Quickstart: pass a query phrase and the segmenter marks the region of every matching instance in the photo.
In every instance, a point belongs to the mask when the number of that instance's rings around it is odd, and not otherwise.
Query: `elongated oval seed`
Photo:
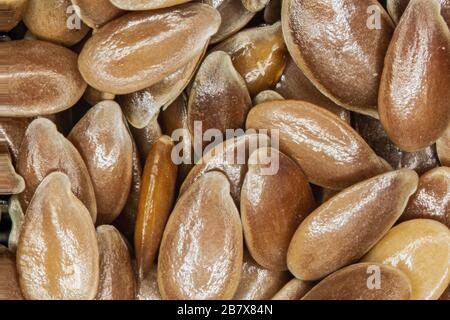
[[[161,136],[152,147],[147,158],[142,178],[142,185],[139,197],[139,203],[136,222],[134,244],[136,259],[136,266],[138,274],[140,278],[145,278],[151,270],[158,251],[165,226],[173,205],[177,176],[177,167],[172,160],[171,156],[173,145],[172,140],[167,136]]]
[[[134,271],[132,265],[128,247],[123,237],[115,227],[108,225],[97,226],[97,238],[100,263],[100,274],[99,287],[96,300],[134,300],[135,296],[135,284]]]
[[[30,0],[23,18],[23,21],[29,30],[39,39],[53,42],[67,46],[71,46],[77,43],[83,39],[90,30],[79,18],[76,14],[76,10],[72,5],[71,0]]]
[[[117,94],[128,94],[152,86],[191,61],[202,51],[212,35],[218,30],[220,23],[220,15],[213,7],[198,3],[192,3],[161,10],[129,13],[112,21],[101,28],[87,41],[79,57],[79,69],[86,81],[93,87],[101,91]]]
[[[320,186],[332,189],[342,189],[360,181],[386,171],[385,166],[367,144],[350,126],[328,111],[309,103],[302,101],[285,100],[264,103],[253,108],[248,114],[246,128],[279,130],[280,150],[298,163],[306,175],[309,181]]]
[[[227,140],[211,149],[205,154],[191,170],[186,178],[180,188],[180,195],[184,192],[198,179],[210,171],[219,171],[224,173],[230,182],[231,187],[231,195],[237,206],[240,202],[241,189],[247,170],[248,156],[259,147],[265,147],[269,146],[270,140],[268,136],[264,134],[257,134],[251,133],[239,137]]]
[[[252,153],[249,158],[248,170],[242,188],[240,206],[244,235],[248,250],[257,263],[270,270],[280,271],[287,270],[286,257],[290,241],[296,230],[305,217],[315,209],[315,201],[311,189],[300,167],[291,159],[274,149],[262,148]],[[272,156],[278,162],[278,168],[272,168],[273,172],[269,172],[271,164],[266,164],[265,160]],[[279,196],[274,197],[275,193]]]
[[[376,244],[393,225],[403,212],[409,198],[416,190],[418,182],[418,176],[414,171],[405,169],[387,173],[356,184],[344,190],[323,204],[304,220],[295,233],[290,244],[287,256],[288,269],[298,278],[304,280],[317,280],[339,269],[360,259],[372,246]]]
[[[192,135],[197,134],[205,135],[208,130],[219,130],[225,136],[226,130],[243,128],[245,125],[245,120],[252,104],[244,79],[240,75],[235,69],[229,55],[222,51],[216,51],[207,56],[201,65],[196,75],[190,92],[188,104],[188,121],[189,129]],[[200,130],[196,129],[198,123],[201,125]],[[209,142],[204,142],[202,146],[206,147]]]
[[[404,222],[391,229],[382,240],[375,245],[364,258],[363,260],[367,262],[377,262],[392,266],[399,269],[405,273],[411,281],[412,287],[411,300],[427,300],[439,298],[450,283],[450,230],[444,225],[434,220],[422,219],[416,219]]]
[[[23,298],[19,284],[18,274],[16,268],[16,260],[13,253],[12,253],[6,248],[0,245],[0,300],[22,300]]]
[[[75,104],[81,97],[86,88],[86,84],[77,69],[76,54],[63,47],[42,41],[26,40],[17,40],[19,41],[0,42],[0,53],[5,54],[8,73],[0,69],[0,86],[4,85],[10,90],[7,96],[0,95],[0,117],[28,117],[38,115],[52,114],[69,108]]]
[[[437,153],[440,161],[443,166],[450,166],[450,126],[449,126],[441,137],[437,140],[436,145]]]
[[[290,276],[288,272],[280,271],[273,271],[263,268],[254,261],[248,253],[244,253],[241,277],[238,288],[233,298],[235,300],[268,300],[288,281]]]
[[[414,152],[406,152],[401,150],[391,141],[383,128],[381,123],[379,120],[359,114],[354,114],[352,118],[353,127],[372,148],[375,152],[378,155],[384,159],[395,169],[407,168],[415,170],[419,175],[439,165],[439,162],[436,150],[436,146],[430,146],[422,150]]]
[[[121,106],[128,121],[134,128],[143,128],[159,113],[161,108],[169,105],[178,97],[188,84],[194,73],[204,54],[203,51],[191,61],[149,88],[118,97],[118,101]]]
[[[296,65],[292,58],[288,58],[285,68],[278,83],[277,83],[274,89],[286,99],[297,100],[302,100],[316,105],[326,109],[335,114],[348,123],[350,123],[350,111],[347,110],[339,106],[329,99],[319,91]]]
[[[168,221],[161,244],[158,262],[158,283],[161,294],[164,299],[231,299],[239,285],[243,255],[243,247],[242,230],[238,212],[230,195],[230,184],[223,174],[216,172],[210,172],[194,183],[179,199]]]
[[[317,1],[301,0],[288,0],[283,2],[281,19],[283,27],[283,32],[288,50],[296,63],[319,90],[337,104],[350,110],[377,117],[377,99],[380,79],[383,67],[384,58],[394,28],[394,24],[379,2],[375,0],[349,0],[337,1],[321,0]],[[370,21],[370,13],[376,11],[378,19],[374,21]]]
[[[14,28],[21,20],[26,10],[28,4],[28,0],[2,0],[0,3],[0,9],[3,13],[2,14],[2,18],[0,22],[0,32],[7,32]]]
[[[413,0],[408,7],[396,29],[387,53],[380,87],[379,104],[380,119],[389,137],[400,149],[411,152],[420,150],[433,144],[444,132],[450,121],[450,72],[443,72],[443,70],[450,70],[450,33],[440,13],[439,3],[434,0]]]
[[[420,218],[436,220],[446,225],[450,228],[450,168],[446,167],[439,167],[429,171],[420,177],[418,188],[415,194],[411,196],[408,204],[400,220],[408,220]]]
[[[299,300],[313,287],[314,283],[312,282],[308,282],[293,278],[279,290],[272,298],[272,300]]]
[[[273,88],[280,78],[286,64],[287,56],[287,50],[283,38],[281,24],[278,22],[271,26],[258,27],[244,30],[217,45],[214,50],[224,51],[230,55],[236,69],[244,79],[246,83],[251,96],[255,96],[261,91]]]
[[[72,192],[76,195],[89,211],[95,224],[97,213],[97,207],[93,185],[87,168],[80,154],[70,141],[57,131],[56,126],[48,119],[40,118],[35,120],[29,125],[22,143],[20,149],[17,161],[17,169],[20,175],[24,177],[26,185],[25,191],[18,196],[23,210],[26,210],[36,190],[45,177],[52,172],[59,171],[67,174],[71,182]]]
[[[119,105],[112,101],[103,101],[90,109],[82,119],[77,123],[69,134],[68,138],[78,150],[86,165],[92,180],[97,204],[97,224],[106,224],[110,223],[120,214],[126,203],[131,186],[132,174],[132,159],[133,149],[132,140],[123,115]]]
[[[380,264],[372,263],[359,263],[347,267],[335,272],[324,279],[307,293],[302,300],[409,300],[411,293],[411,283],[405,274],[397,269]],[[379,278],[379,283],[375,283],[376,280],[373,275],[376,273]]]
[[[387,0],[386,2],[386,6],[389,13],[395,22],[397,23],[399,22],[402,15],[410,2],[410,0]],[[443,17],[446,21],[449,27],[450,27],[450,0],[439,0],[439,1],[441,5],[441,13]]]
[[[94,225],[88,211],[80,201],[72,194],[69,178],[64,174],[57,171],[47,176],[38,187],[27,211],[21,233],[17,250],[17,265],[22,293],[26,299],[92,299],[96,297],[99,281],[99,256]]]
[[[92,28],[98,28],[117,17],[125,12],[116,7],[108,0],[98,0],[94,1],[90,0],[71,0],[72,4],[78,6],[79,10],[80,17],[85,24]]]
[[[146,0],[110,0],[113,5],[124,10],[134,11],[145,10],[151,10],[170,7],[187,2],[192,1],[190,0],[154,0],[150,1]]]

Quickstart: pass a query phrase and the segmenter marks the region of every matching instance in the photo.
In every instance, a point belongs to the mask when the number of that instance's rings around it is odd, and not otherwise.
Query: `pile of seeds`
[[[156,0],[0,0],[0,299],[450,299],[450,0]]]

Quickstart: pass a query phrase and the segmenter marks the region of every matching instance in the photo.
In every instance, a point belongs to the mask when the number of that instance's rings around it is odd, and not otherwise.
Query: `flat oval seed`
[[[370,263],[359,263],[347,267],[335,272],[324,279],[307,293],[302,300],[409,300],[411,293],[411,283],[405,274],[397,269],[380,264]],[[375,272],[379,277],[379,288],[374,286],[375,284],[370,278]]]
[[[177,175],[177,167],[172,160],[171,156],[173,145],[173,141],[167,136],[161,136],[152,147],[147,158],[142,178],[142,185],[139,197],[139,203],[137,215],[134,241],[134,245],[136,257],[136,266],[139,277],[144,278],[150,272],[157,254],[166,223],[172,209],[175,196],[175,191]]]
[[[268,300],[288,281],[290,276],[288,272],[267,270],[259,265],[245,252],[242,268],[242,272],[239,286],[233,298],[235,300]]]
[[[68,138],[78,150],[85,162],[93,183],[97,205],[97,225],[111,223],[120,214],[126,203],[130,190],[132,178],[132,164],[133,146],[131,137],[119,105],[112,101],[103,101],[90,109],[82,119],[77,123],[69,134]]]
[[[392,21],[379,2],[375,0],[349,0],[337,1],[321,0],[317,1],[301,0],[288,0],[283,2],[281,19],[283,27],[283,32],[289,52],[297,65],[318,89],[337,104],[350,110],[377,117],[377,99],[380,79],[383,68],[384,59],[394,27]],[[372,11],[377,12],[377,21],[371,21],[370,15]]]
[[[159,113],[161,108],[169,105],[178,97],[188,84],[203,56],[204,52],[202,51],[199,55],[182,67],[159,82],[150,87],[140,91],[118,97],[118,101],[121,106],[128,121],[134,128],[143,128]]]
[[[443,70],[450,70],[450,33],[440,13],[439,2],[426,0],[413,0],[406,11],[396,29],[387,53],[380,87],[379,104],[380,119],[390,139],[402,150],[411,152],[420,150],[433,144],[444,132],[450,121],[450,72],[443,72]]]
[[[243,255],[243,247],[242,230],[238,212],[230,195],[230,184],[223,174],[216,172],[210,172],[194,183],[185,193],[181,195],[168,221],[161,244],[158,262],[158,283],[161,295],[165,299],[231,299],[239,285]]]
[[[257,12],[263,9],[268,4],[269,0],[241,0],[243,4],[246,9],[252,12]]]
[[[408,5],[410,1],[411,0],[387,0],[386,2],[386,6],[389,13],[395,22],[397,23],[399,22],[401,17]],[[450,0],[440,0],[441,8],[441,14],[446,21],[449,27],[450,27]]]
[[[420,218],[436,220],[446,225],[450,228],[450,168],[446,167],[439,167],[429,171],[420,177],[418,188],[415,194],[411,196],[408,204],[400,220],[408,220]]]
[[[8,32],[12,29],[21,21],[24,14],[26,10],[28,4],[28,0],[0,0],[0,10],[5,13],[2,14],[2,18],[0,22],[0,32]]]
[[[97,238],[100,263],[100,274],[99,287],[96,300],[134,300],[135,296],[135,286],[134,271],[131,262],[130,254],[126,243],[119,231],[115,227],[108,225],[102,225],[97,228]]]
[[[85,206],[89,211],[95,224],[97,213],[97,207],[93,185],[87,168],[80,154],[70,141],[58,132],[54,123],[47,119],[41,118],[35,120],[29,125],[19,151],[17,162],[17,169],[19,173],[25,180],[26,186],[25,191],[18,195],[23,210],[26,210],[37,188],[47,175],[55,171],[59,171],[67,174],[71,182],[72,191]]]
[[[78,6],[80,10],[80,17],[85,24],[92,28],[98,28],[117,17],[124,13],[122,10],[115,6],[108,0],[71,0],[72,4]]]
[[[414,170],[419,174],[421,174],[439,165],[439,162],[436,150],[436,146],[430,146],[422,150],[414,152],[406,152],[401,150],[391,141],[383,128],[381,123],[379,120],[359,114],[354,114],[352,121],[353,126],[356,130],[372,148],[376,154],[380,156],[388,162],[392,167],[394,169],[408,168]]]
[[[235,69],[229,55],[222,51],[216,51],[207,56],[201,65],[196,75],[190,92],[188,104],[188,124],[191,135],[200,134],[203,136],[209,129],[218,130],[225,136],[226,129],[237,129],[245,127],[245,120],[252,104],[244,79],[240,75]],[[201,129],[197,129],[197,124],[201,124]],[[205,141],[203,147],[207,146],[209,142]]]
[[[161,10],[129,13],[112,21],[101,28],[87,41],[79,57],[79,68],[82,75],[91,86],[101,91],[117,94],[128,94],[152,86],[191,61],[202,51],[212,35],[218,30],[220,23],[220,14],[210,6],[198,3],[192,3]]]
[[[246,135],[227,140],[208,151],[204,155],[191,170],[186,178],[180,188],[180,195],[184,192],[198,179],[210,171],[219,171],[224,173],[230,182],[231,186],[231,195],[237,206],[240,203],[241,189],[247,170],[247,164],[249,155],[259,147],[264,147],[269,145],[270,141],[269,136],[262,134],[246,134]]]
[[[279,130],[280,150],[298,163],[306,175],[309,181],[320,186],[332,189],[342,189],[360,181],[386,171],[385,165],[361,137],[347,124],[331,113],[315,105],[302,101],[285,100],[264,103],[253,108],[248,114],[246,128],[260,129]]]
[[[77,68],[77,55],[64,47],[41,41],[23,40],[18,41],[0,42],[0,52],[6,53],[6,68],[9,72],[0,71],[0,76],[4,79],[0,80],[1,85],[5,84],[10,88],[9,95],[0,97],[0,117],[29,117],[37,115],[52,114],[70,108],[80,99],[86,89],[86,85]]]
[[[443,166],[450,166],[450,127],[448,127],[442,136],[438,139],[436,143],[437,153],[440,161]]]
[[[280,78],[286,64],[287,54],[287,50],[284,41],[280,23],[278,22],[271,26],[260,27],[245,30],[240,32],[221,43],[216,46],[214,50],[224,51],[230,55],[236,69],[242,76],[246,82],[251,96],[255,96],[261,91],[273,88]]]
[[[395,267],[404,272],[410,280],[412,285],[411,300],[430,300],[439,298],[450,283],[450,230],[444,225],[434,220],[422,219],[417,219],[404,222],[391,229],[384,238],[375,245],[364,258],[363,261],[381,263]]]
[[[110,0],[113,5],[124,10],[134,11],[143,10],[151,10],[169,7],[184,3],[191,1],[192,0],[150,0],[152,1],[146,0]]]
[[[409,198],[416,190],[418,182],[418,175],[408,168],[384,174],[351,186],[330,199],[313,212],[304,220],[295,233],[290,244],[287,256],[287,263],[290,271],[298,278],[304,280],[317,280],[347,265],[359,260],[369,249],[377,243],[386,232],[391,228],[402,213],[407,204]]]
[[[38,187],[27,211],[21,233],[17,250],[17,265],[22,293],[26,299],[75,299],[94,299],[97,293],[99,281],[99,255],[94,225],[88,211],[72,192],[69,178],[64,173],[54,172],[47,176]]]
[[[329,99],[319,91],[296,65],[292,58],[288,58],[287,63],[279,82],[275,85],[275,90],[282,95],[285,99],[302,100],[316,105],[322,107],[335,114],[340,118],[350,124],[350,111],[347,110],[339,106]]]
[[[257,94],[253,100],[253,104],[256,105],[260,104],[264,102],[274,101],[279,100],[285,100],[283,99],[285,98],[275,91],[271,90],[264,90],[266,91],[261,91],[261,92]]]
[[[315,201],[311,189],[300,167],[291,159],[274,149],[262,148],[252,153],[249,158],[248,170],[242,187],[240,207],[245,241],[251,256],[262,266],[270,270],[280,271],[287,270],[286,257],[290,241],[296,230],[305,217],[315,209]],[[278,168],[271,168],[271,164],[264,164],[264,160],[272,157],[277,160]]]
[[[16,260],[13,254],[4,247],[0,245],[0,300],[24,300],[20,289],[18,275],[16,268]]]
[[[80,21],[70,0],[30,0],[23,18],[23,21],[32,34],[38,38],[67,46],[71,46],[82,40],[90,30],[84,23]]]
[[[237,32],[241,29],[254,17],[255,13],[247,10],[243,5],[242,1],[230,0],[201,0],[201,2],[205,3],[215,8],[220,13],[221,19],[221,24],[217,32],[211,39],[211,43],[216,43],[221,41],[227,38],[231,35]]]
[[[292,279],[279,290],[272,298],[272,300],[299,300],[312,288],[314,283],[301,280],[297,279]]]

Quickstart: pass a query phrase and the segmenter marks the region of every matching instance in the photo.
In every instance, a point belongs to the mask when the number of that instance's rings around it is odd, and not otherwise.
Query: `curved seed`
[[[291,159],[274,149],[261,148],[251,154],[248,161],[248,170],[242,188],[240,206],[244,236],[248,250],[257,263],[270,270],[279,271],[287,270],[286,257],[290,241],[298,227],[305,217],[315,209],[315,201],[311,189],[300,167]],[[270,165],[264,164],[264,160],[271,156],[278,160],[278,170],[271,175],[264,171],[270,169]],[[274,197],[275,193],[279,196]]]
[[[221,23],[219,28],[216,34],[212,36],[211,41],[212,44],[217,43],[227,38],[231,35],[237,32],[241,29],[254,17],[255,13],[247,10],[243,5],[242,1],[237,0],[201,0],[201,2],[205,3],[213,7],[220,13],[221,19]]]
[[[243,262],[240,282],[237,290],[233,298],[235,300],[265,300],[269,299],[288,281],[290,276],[288,272],[267,270],[259,265],[245,252]]]
[[[270,141],[269,136],[262,134],[246,134],[246,135],[227,140],[208,151],[191,170],[186,178],[180,188],[180,195],[184,192],[198,179],[210,171],[219,171],[224,173],[230,182],[231,195],[237,206],[240,202],[241,189],[247,170],[248,156],[259,147],[269,146]]]
[[[198,3],[191,3],[161,10],[129,13],[112,21],[101,28],[87,41],[79,57],[79,69],[86,81],[93,87],[100,91],[118,94],[128,94],[151,86],[159,82],[194,59],[202,51],[212,35],[218,30],[220,23],[220,16],[218,12],[209,6]]]
[[[394,24],[379,2],[375,0],[346,0],[337,2],[325,0],[314,1],[304,0],[288,0],[283,2],[281,18],[283,27],[283,32],[288,49],[295,62],[316,87],[325,95],[337,104],[349,110],[377,117],[377,99],[379,86],[385,55],[394,28]],[[374,21],[374,25],[369,28],[370,16],[374,10],[378,13],[379,21]]]
[[[440,13],[439,5],[436,1],[422,0],[413,0],[406,11],[397,27],[387,53],[380,87],[379,108],[381,123],[392,141],[402,150],[411,152],[420,150],[433,144],[444,132],[450,121],[450,72],[443,72],[443,70],[450,70],[450,33]]]
[[[411,283],[404,273],[394,268],[380,264],[370,263],[359,263],[347,267],[335,272],[324,279],[307,293],[302,300],[409,300],[411,293]],[[373,277],[374,271],[379,278],[379,287],[375,287],[377,279],[371,280],[371,276]]]
[[[76,11],[70,0],[31,0],[23,17],[23,21],[32,34],[38,38],[67,46],[71,46],[81,41],[86,36],[90,29],[82,22],[76,14]]]
[[[225,176],[217,172],[210,172],[197,181],[179,198],[166,226],[161,244],[158,262],[158,283],[161,295],[165,299],[231,299],[239,284],[242,265],[243,249],[242,229],[238,211],[230,195],[230,186]]]
[[[377,262],[392,266],[404,272],[410,280],[412,285],[411,300],[425,300],[436,299],[440,297],[450,283],[450,230],[444,225],[434,220],[422,219],[417,219],[404,222],[391,229],[382,240],[375,245],[364,258],[363,260],[367,262]]]
[[[281,24],[278,22],[271,26],[260,27],[245,30],[240,32],[221,43],[216,46],[214,50],[224,51],[229,54],[236,69],[242,76],[247,84],[249,91],[252,97],[264,90],[273,88],[280,78],[286,63],[288,53],[285,46],[282,33]]]
[[[158,114],[156,114],[154,118],[152,118],[149,122],[144,128],[140,129],[135,128],[132,126],[129,127],[135,140],[141,162],[141,163],[145,163],[148,154],[152,146],[162,135],[162,131],[158,122]]]
[[[18,274],[16,268],[16,260],[13,253],[12,253],[6,248],[0,245],[0,300],[22,300],[24,299],[21,292],[19,284]]]
[[[8,72],[5,74],[0,70],[0,86],[4,85],[9,87],[9,94],[5,97],[0,95],[0,117],[28,117],[37,115],[52,114],[70,108],[80,99],[86,89],[86,85],[77,68],[76,54],[63,47],[42,41],[24,40],[0,42],[0,52],[6,53],[6,63]]]
[[[437,153],[440,161],[443,166],[450,166],[450,127],[448,127],[442,136],[438,139],[436,143]]]
[[[0,3],[0,10],[3,12],[1,21],[0,22],[0,32],[8,32],[12,29],[21,21],[24,14],[26,10],[28,4],[28,0],[2,0]]]
[[[18,174],[16,172],[12,163],[11,156],[8,149],[8,145],[6,139],[5,141],[1,135],[0,138],[0,195],[5,195],[18,194],[22,192],[25,188],[25,183],[23,178]]]
[[[264,12],[264,21],[269,24],[273,24],[281,19],[281,0],[270,0],[266,6]]]
[[[439,167],[429,171],[420,177],[418,188],[415,194],[412,195],[406,208],[400,220],[408,220],[420,218],[436,220],[446,225],[450,228],[450,168],[446,167]]]
[[[76,148],[63,135],[58,132],[54,123],[47,119],[41,118],[35,120],[29,125],[22,143],[20,149],[17,161],[17,171],[25,180],[26,188],[19,196],[23,211],[26,210],[36,190],[45,177],[52,172],[59,171],[67,174],[71,182],[72,192],[77,196],[90,212],[92,219],[95,223],[97,215],[97,207],[93,185],[87,168],[82,158]]]
[[[132,162],[133,146],[131,137],[123,115],[119,105],[112,101],[103,101],[90,109],[82,119],[77,123],[69,134],[68,138],[78,150],[85,162],[93,183],[97,205],[97,225],[111,223],[120,214],[126,203],[130,190],[132,178]]]
[[[98,0],[94,1],[90,0],[71,0],[72,4],[78,6],[80,11],[79,12],[81,20],[87,25],[92,28],[97,29],[108,22],[119,16],[124,12],[117,7],[113,5],[109,0]]]
[[[292,58],[288,58],[286,66],[280,79],[276,85],[275,90],[286,99],[301,100],[317,105],[335,114],[340,118],[348,123],[350,123],[351,116],[349,111],[339,106],[320,92],[296,65]]]
[[[218,129],[225,137],[226,129],[238,129],[244,127],[247,114],[251,107],[251,99],[244,80],[235,69],[229,56],[224,52],[220,51],[216,51],[207,56],[201,65],[194,80],[193,85],[190,92],[188,104],[188,123],[189,129],[192,135],[197,134],[205,135],[209,129]],[[197,133],[196,123],[201,123],[201,130]],[[207,146],[209,142],[204,142],[203,147]]]
[[[130,254],[126,243],[119,231],[111,225],[103,225],[96,228],[98,246],[100,263],[100,273],[98,293],[96,299],[99,300],[134,300],[135,296],[135,286],[134,271],[131,262]]]
[[[398,23],[399,22],[402,15],[406,9],[410,1],[411,0],[387,0],[386,5],[388,11],[394,21],[394,22]],[[440,0],[441,8],[441,14],[446,21],[449,27],[450,27],[450,0]]]
[[[439,162],[435,145],[431,146],[419,151],[413,152],[406,152],[401,150],[391,141],[383,128],[381,123],[379,120],[359,114],[354,114],[352,120],[354,128],[372,148],[375,152],[389,163],[392,167],[394,169],[408,168],[414,170],[419,174],[421,174],[439,165]]]
[[[17,250],[17,265],[22,293],[26,299],[92,299],[96,297],[99,281],[99,256],[94,226],[88,210],[84,206],[72,192],[69,177],[57,171],[47,176],[39,186],[26,212]]]
[[[137,279],[137,284],[138,282],[137,289],[136,300],[162,300],[159,290],[157,280],[157,265],[153,265],[151,272],[143,279]]]
[[[309,181],[320,186],[332,189],[342,189],[387,170],[384,164],[367,144],[350,126],[331,113],[315,105],[302,101],[285,100],[264,103],[253,108],[248,114],[246,128],[279,130],[280,150],[298,163],[306,175]]]
[[[136,144],[132,138],[133,143],[132,164],[132,179],[130,192],[125,206],[123,210],[120,214],[114,221],[114,225],[126,238],[130,243],[133,243],[134,239],[135,226],[137,213],[138,211],[139,197],[141,186],[141,182],[142,168]]]
[[[299,300],[313,287],[314,283],[301,280],[297,279],[292,279],[279,290],[272,298],[272,300]]]
[[[268,4],[269,0],[241,0],[243,4],[246,9],[252,12],[257,12],[262,10]]]
[[[151,270],[157,254],[166,223],[172,209],[175,196],[175,191],[177,175],[177,167],[171,158],[173,143],[169,136],[161,136],[152,147],[147,158],[142,178],[142,185],[139,197],[139,203],[136,222],[134,242],[137,272],[140,278],[145,278]]]
[[[24,213],[21,207],[20,202],[17,195],[13,195],[9,200],[8,207],[8,213],[11,221],[11,225],[12,225],[8,240],[8,248],[11,252],[15,253],[17,249],[17,245],[19,240],[24,218]]]
[[[153,1],[145,0],[110,0],[113,5],[124,10],[134,11],[145,10],[151,10],[170,7],[174,6],[191,1],[192,0],[151,0]]]
[[[203,50],[200,54],[191,61],[149,88],[126,95],[120,96],[118,97],[118,101],[121,106],[124,113],[131,125],[136,128],[144,128],[160,111],[161,107],[168,106],[178,97],[188,84],[194,74],[194,72],[201,60],[204,54]]]
[[[13,163],[16,163],[17,158],[22,141],[28,126],[32,122],[32,118],[0,118],[0,134],[6,141],[8,145],[8,148],[11,153]]]
[[[114,94],[102,92],[90,86],[87,86],[87,88],[83,96],[83,98],[89,105],[93,106],[104,100],[112,100],[116,99]]]
[[[290,244],[287,256],[287,263],[290,271],[298,278],[304,280],[317,280],[347,265],[359,260],[389,230],[400,216],[407,204],[409,198],[416,190],[418,182],[418,175],[408,168],[384,174],[351,186],[330,199],[313,212],[304,220],[295,233]]]
[[[283,99],[285,98],[275,91],[271,90],[264,90],[266,91],[261,91],[261,92],[257,94],[253,100],[253,105],[257,105],[266,102],[280,100],[285,100]]]

